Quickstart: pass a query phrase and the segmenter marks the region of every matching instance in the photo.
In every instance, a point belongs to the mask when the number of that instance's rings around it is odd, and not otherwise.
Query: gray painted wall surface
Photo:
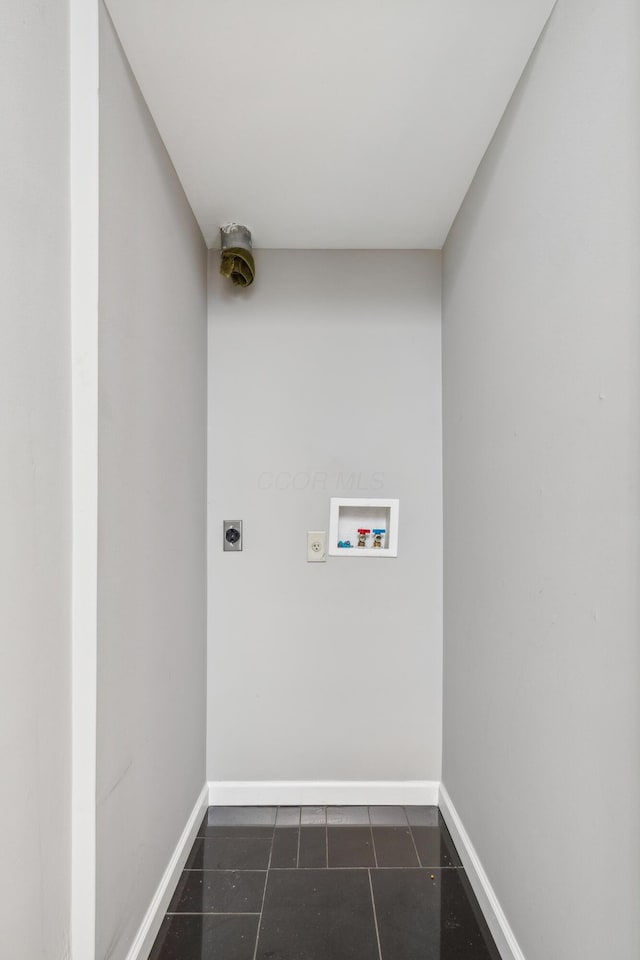
[[[639,480],[640,404],[638,129],[640,114],[638,5],[634,0],[560,0],[459,214],[444,250],[443,326],[445,544],[444,781],[528,960],[634,960],[639,956],[640,650]]]
[[[70,499],[71,489],[68,155],[68,4],[44,4],[30,0],[8,0],[3,4],[0,37],[0,113],[3,125],[0,188],[0,259],[3,265],[0,298],[0,744],[2,783],[0,790],[0,956],[24,960],[68,958],[70,877]]]
[[[242,293],[218,276],[218,255],[211,257],[209,324],[209,574],[208,777],[215,780],[439,779],[441,755],[441,419],[440,254],[424,252],[258,251],[256,285]],[[400,542],[398,559],[376,560],[330,558],[326,564],[306,563],[306,530],[328,530],[330,496],[400,497]],[[245,522],[245,551],[241,554],[222,553],[222,520],[239,518]]]
[[[206,441],[206,248],[169,160],[119,46],[106,13],[102,9],[100,56],[100,169],[99,500],[97,863],[97,957],[124,958],[205,780]]]

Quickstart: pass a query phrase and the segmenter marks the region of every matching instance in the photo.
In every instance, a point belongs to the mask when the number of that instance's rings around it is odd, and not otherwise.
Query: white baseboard
[[[196,802],[142,922],[125,960],[146,960],[152,947],[183,868],[208,805],[209,789],[206,783]]]
[[[248,806],[271,805],[438,805],[439,781],[218,781],[209,783],[209,805],[244,805]]]
[[[439,805],[442,815],[451,834],[476,897],[495,941],[502,960],[526,960],[520,947],[468,834],[457,811],[452,802],[445,787],[441,783],[440,788]]]

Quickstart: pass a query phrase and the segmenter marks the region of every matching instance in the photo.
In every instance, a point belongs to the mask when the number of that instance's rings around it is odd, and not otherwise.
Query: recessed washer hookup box
[[[397,557],[398,545],[399,499],[330,498],[329,552],[330,556],[381,558]]]

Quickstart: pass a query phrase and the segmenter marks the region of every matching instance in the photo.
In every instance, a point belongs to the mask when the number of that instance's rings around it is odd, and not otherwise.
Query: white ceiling
[[[440,248],[555,0],[201,0],[106,0],[125,50],[208,244],[217,246],[219,225],[232,219],[249,225],[257,248]]]

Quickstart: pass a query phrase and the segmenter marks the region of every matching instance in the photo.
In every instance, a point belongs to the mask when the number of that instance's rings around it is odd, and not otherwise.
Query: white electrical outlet
[[[326,531],[307,531],[307,562],[326,562]]]

